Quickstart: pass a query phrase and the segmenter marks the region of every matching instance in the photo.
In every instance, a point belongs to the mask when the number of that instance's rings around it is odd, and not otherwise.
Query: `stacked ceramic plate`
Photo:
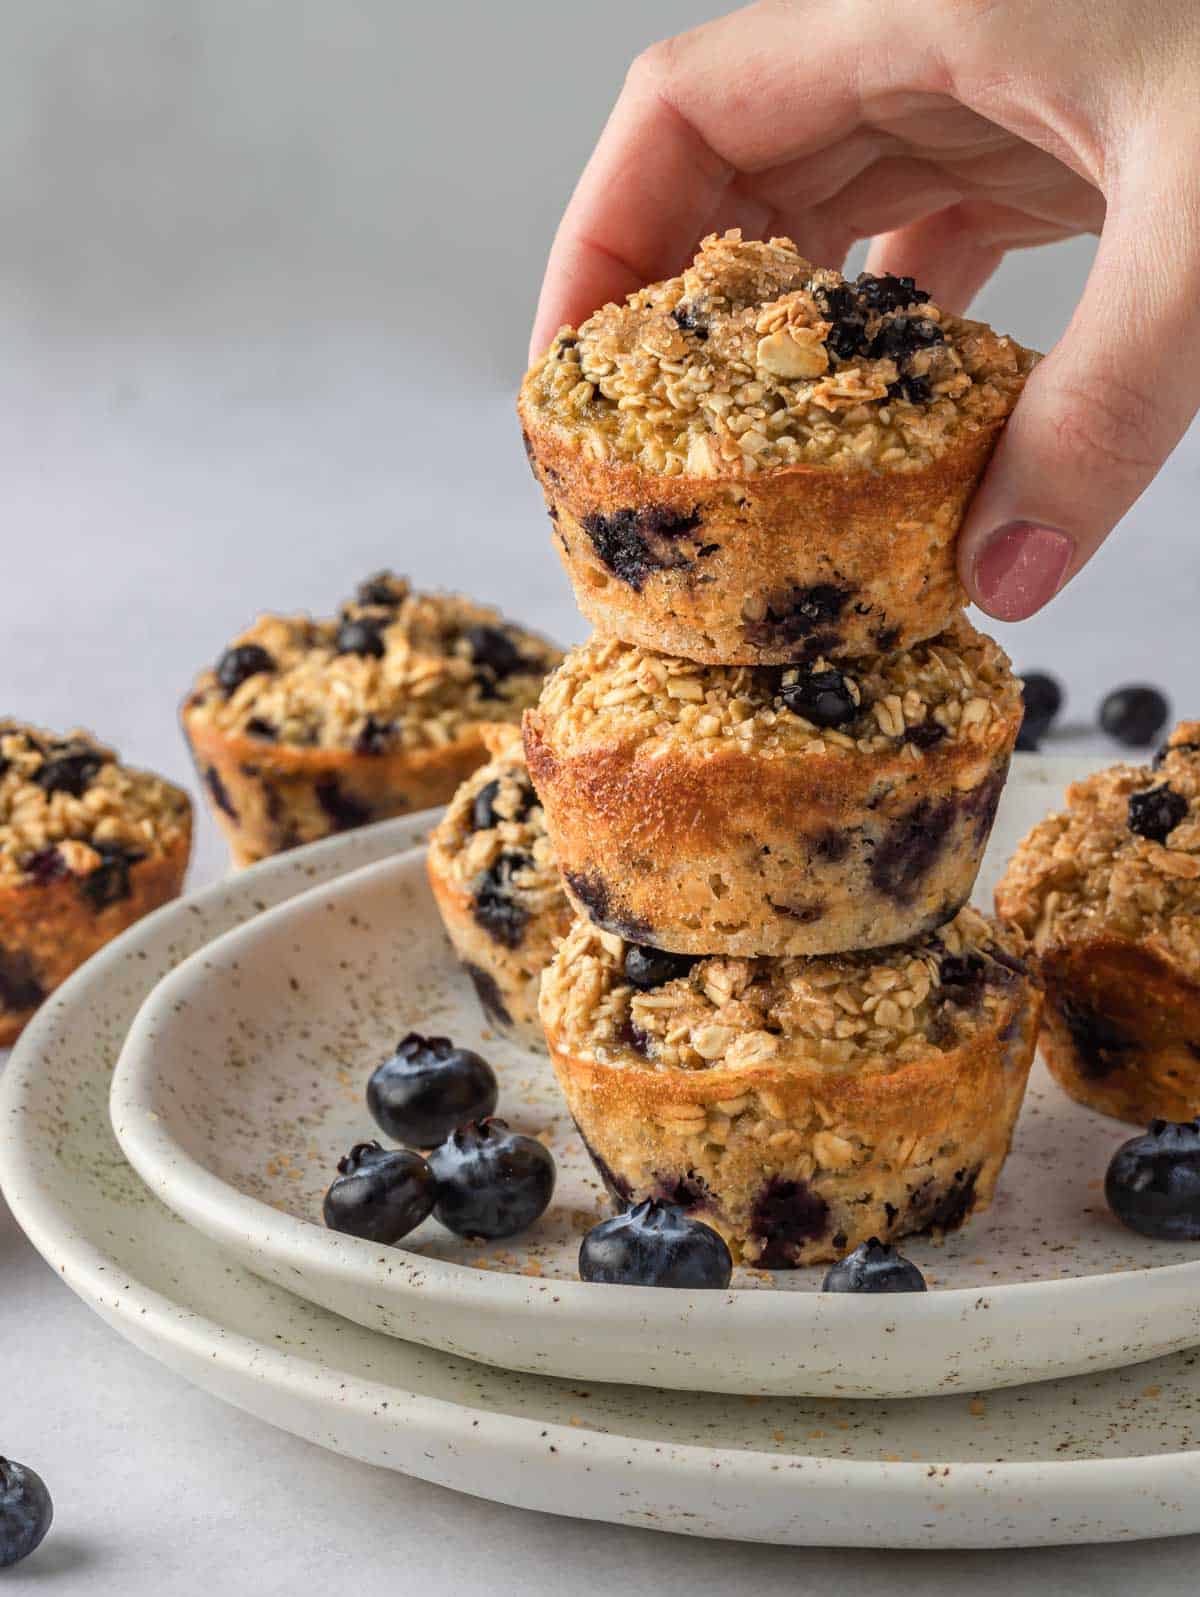
[[[278,858],[157,913],[78,972],[29,1029],[3,1076],[0,1178],[12,1209],[46,1259],[121,1333],[209,1389],[285,1428],[336,1450],[491,1498],[554,1511],[698,1534],[800,1544],[854,1539],[895,1546],[1017,1545],[1169,1534],[1200,1530],[1200,1370],[1186,1348],[1200,1341],[1200,1262],[1187,1249],[1146,1242],[1116,1227],[1100,1188],[1110,1150],[1128,1134],[1071,1103],[1037,1074],[994,1208],[944,1244],[906,1246],[932,1283],[929,1294],[879,1298],[820,1294],[820,1272],[737,1274],[729,1293],[688,1294],[580,1283],[574,1267],[581,1233],[604,1212],[602,1194],[560,1104],[547,1064],[481,1031],[475,999],[452,960],[427,888],[421,850],[429,816],[386,823]],[[506,1119],[551,1145],[561,1172],[554,1205],[533,1232],[503,1246],[463,1243],[429,1223],[391,1250],[324,1230],[319,1201],[339,1153],[373,1132],[363,1101],[367,1074],[406,1029],[446,1032],[493,1060]],[[1078,769],[1018,760],[980,883],[983,902],[1014,843]]]

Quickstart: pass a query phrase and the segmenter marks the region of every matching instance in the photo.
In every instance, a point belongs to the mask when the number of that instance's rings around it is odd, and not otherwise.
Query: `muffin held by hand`
[[[115,753],[81,730],[63,737],[6,719],[0,720],[0,1046],[13,1042],[41,1002],[93,953],[145,914],[179,894],[191,851],[191,806],[186,793],[157,776],[121,765]]]
[[[1039,957],[1047,990],[1041,1050],[1052,1072],[1071,1097],[1106,1114],[1141,1125],[1156,1117],[1175,1122],[1200,1114],[1200,722],[1180,723],[1152,767],[1117,766],[1068,787],[1065,810],[1047,817],[1021,842],[995,895],[999,915],[1030,938]]]
[[[796,667],[706,666],[600,637],[569,654],[524,722],[527,758],[568,894],[598,926],[641,942],[685,954],[814,955],[902,942],[950,920],[969,898],[990,832],[1022,711],[1018,684],[1002,651],[961,618],[939,638],[890,655]]]
[[[628,943],[580,919],[566,936],[542,981],[541,1014],[556,1075],[595,1165],[615,1201],[623,1206],[654,1196],[682,1205],[722,1233],[736,1258],[774,1270],[837,1258],[872,1236],[891,1241],[913,1232],[951,1230],[990,1202],[1020,1107],[1036,1040],[1041,991],[1025,969],[1022,940],[968,908],[939,932],[906,947],[820,959],[694,959]]]
[[[549,642],[503,619],[496,611],[454,594],[418,594],[402,579],[385,572],[364,582],[336,619],[265,615],[230,645],[215,667],[201,674],[182,711],[183,726],[202,780],[238,865],[360,825],[446,803],[462,780],[487,758],[483,728],[494,722],[518,722],[523,709],[535,701],[544,676],[562,656]]]
[[[745,241],[737,231],[707,239],[683,276],[646,287],[560,333],[525,378],[518,406],[531,462],[545,494],[559,549],[583,612],[601,632],[707,663],[774,663],[846,657],[910,646],[945,629],[964,600],[955,565],[955,538],[968,500],[1037,356],[985,326],[944,312],[909,278],[861,276],[854,283],[803,259],[789,240]]]
[[[494,757],[463,783],[430,839],[427,872],[449,939],[474,985],[486,1017],[499,1028],[531,1046],[545,1048],[536,1006],[542,973],[572,918],[545,828],[543,812],[528,775],[518,729],[498,726],[485,734]]]

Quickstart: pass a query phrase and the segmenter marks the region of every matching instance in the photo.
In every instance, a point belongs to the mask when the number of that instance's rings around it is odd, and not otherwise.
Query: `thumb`
[[[1080,571],[1158,472],[1200,405],[1200,316],[1198,312],[1200,231],[1181,196],[1194,191],[1189,187],[1169,198],[1143,195],[1109,214],[1085,292],[1062,340],[1030,377],[971,507],[959,543],[959,569],[971,598],[993,617],[1012,622],[1032,616]]]

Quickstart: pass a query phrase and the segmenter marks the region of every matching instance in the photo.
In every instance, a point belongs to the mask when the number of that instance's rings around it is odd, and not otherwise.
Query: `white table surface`
[[[710,0],[608,0],[602,29],[593,8],[536,0],[409,7],[390,0],[216,0],[168,7],[146,0],[9,0],[0,63],[0,183],[7,220],[0,243],[0,709],[59,727],[88,723],[134,760],[191,782],[173,711],[193,672],[260,608],[331,608],[363,573],[388,562],[426,584],[461,586],[568,640],[582,636],[517,439],[511,399],[550,230],[632,54],[650,39],[725,9]],[[969,1555],[747,1548],[555,1519],[475,1501],[331,1456],[203,1396],[116,1338],[36,1258],[0,1204],[0,1449],[42,1470],[57,1501],[57,1528],[34,1560],[0,1577],[2,1592],[295,1595],[376,1586],[439,1593],[822,1593],[1192,1593],[1200,1538],[1140,1546]],[[1020,665],[1051,667],[1067,682],[1071,715],[1085,727],[1104,689],[1148,677],[1197,715],[1200,440],[1194,433],[1095,567],[1039,620],[998,631]],[[1028,342],[1047,347],[1063,328],[1092,252],[1086,241],[1010,263],[979,310]],[[224,868],[223,849],[203,816],[191,883],[199,886]],[[1085,729],[1068,746],[1104,750]]]

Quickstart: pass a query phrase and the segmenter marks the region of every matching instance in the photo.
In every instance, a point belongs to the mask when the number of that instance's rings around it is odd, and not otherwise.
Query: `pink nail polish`
[[[1023,620],[1033,615],[1055,596],[1067,575],[1075,553],[1074,540],[1063,531],[1029,522],[1012,522],[992,534],[977,556],[974,568],[975,583],[983,606],[993,617],[1007,621]]]

